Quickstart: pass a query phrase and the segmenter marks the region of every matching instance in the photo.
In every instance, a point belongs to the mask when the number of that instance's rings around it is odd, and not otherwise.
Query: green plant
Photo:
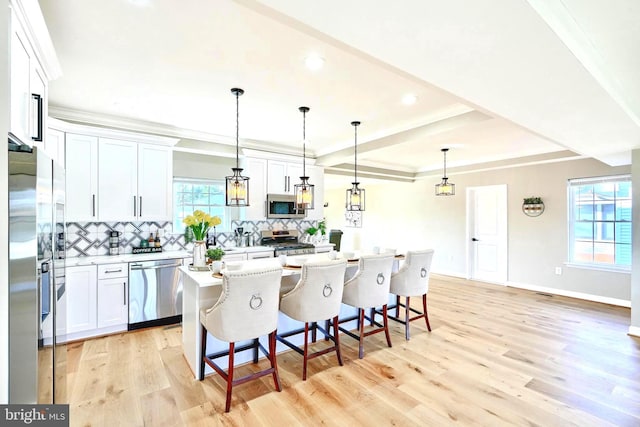
[[[223,257],[225,253],[223,249],[221,248],[211,248],[206,251],[206,256],[211,259],[215,261],[219,261]]]
[[[327,221],[323,220],[318,223],[318,229],[324,237],[325,234],[326,236],[326,222]]]
[[[542,204],[542,199],[539,197],[531,197],[527,198],[523,198],[524,202],[525,205],[530,204]]]
[[[310,226],[304,231],[308,234],[312,236],[316,234],[318,232],[318,228],[314,227],[315,226]]]

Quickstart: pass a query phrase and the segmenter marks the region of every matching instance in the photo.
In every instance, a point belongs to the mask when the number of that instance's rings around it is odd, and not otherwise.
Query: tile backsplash
[[[109,255],[109,233],[114,230],[120,232],[120,254],[131,253],[133,248],[140,246],[140,241],[148,238],[151,232],[155,236],[158,231],[164,251],[192,250],[192,243],[186,243],[184,237],[183,230],[174,231],[172,222],[71,222],[67,224],[66,249],[66,256],[71,257]],[[317,225],[318,221],[308,220],[296,220],[277,219],[273,220],[251,221],[232,221],[232,230],[242,226],[245,232],[250,232],[250,241],[253,246],[259,244],[261,230],[298,230],[301,236],[308,227]],[[216,233],[218,244],[224,246],[235,246],[234,233]]]

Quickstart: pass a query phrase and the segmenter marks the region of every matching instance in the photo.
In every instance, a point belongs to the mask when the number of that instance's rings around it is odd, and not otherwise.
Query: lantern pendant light
[[[354,128],[355,139],[354,148],[354,182],[352,182],[352,187],[346,191],[346,211],[365,211],[365,190],[358,187],[360,184],[357,179],[357,128],[361,123],[358,121],[354,121],[350,123]]]
[[[225,177],[226,185],[226,206],[242,207],[249,206],[249,177],[242,176],[243,169],[239,167],[239,98],[244,92],[244,90],[239,88],[232,88],[231,91],[236,97],[236,167],[232,169],[233,175]]]
[[[296,203],[296,211],[301,212],[312,209],[314,209],[314,186],[308,182],[309,178],[306,174],[306,114],[311,108],[303,106],[299,107],[299,111],[303,113],[303,176],[299,177],[302,181],[294,186],[294,191]]]
[[[441,150],[444,156],[444,164],[443,177],[441,183],[435,185],[435,196],[444,196],[455,195],[455,184],[449,183],[446,174],[446,154],[449,149],[447,148],[442,148]]]

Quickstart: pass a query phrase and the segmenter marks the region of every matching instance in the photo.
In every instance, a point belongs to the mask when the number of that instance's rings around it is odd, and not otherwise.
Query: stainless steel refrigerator
[[[64,342],[66,313],[64,309],[64,170],[36,148],[31,148],[9,134],[9,338],[9,403],[66,403],[66,348]]]

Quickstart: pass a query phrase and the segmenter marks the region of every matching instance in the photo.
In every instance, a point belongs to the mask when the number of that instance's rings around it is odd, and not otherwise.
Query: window
[[[174,198],[174,210],[173,227],[174,233],[178,234],[184,231],[185,227],[182,221],[185,217],[191,214],[196,210],[201,210],[211,215],[216,215],[220,217],[223,222],[215,228],[217,232],[230,230],[230,221],[236,218],[231,218],[231,214],[225,204],[225,180],[203,180],[180,178],[174,178],[173,186]]]
[[[569,259],[571,263],[591,266],[601,268],[610,268],[624,270],[630,270],[632,257],[631,234],[632,221],[631,179],[629,175],[619,176],[569,180]]]

